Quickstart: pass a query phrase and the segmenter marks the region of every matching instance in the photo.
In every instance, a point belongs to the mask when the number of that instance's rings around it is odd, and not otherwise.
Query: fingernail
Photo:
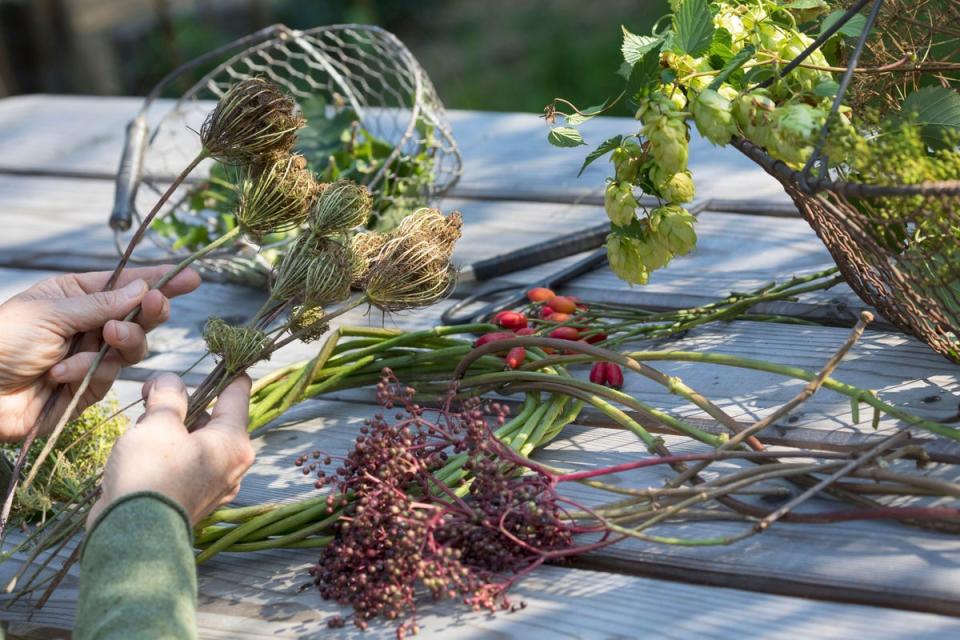
[[[145,281],[140,278],[129,283],[120,290],[128,299],[139,299],[147,289],[147,285]]]
[[[169,373],[167,374],[163,374],[156,378],[154,384],[154,390],[173,391],[178,391],[181,387],[181,382],[178,376]]]
[[[66,374],[66,369],[67,369],[65,365],[61,363],[62,364],[58,364],[51,368],[51,375],[56,378],[59,378]]]
[[[121,322],[117,322],[115,326],[115,331],[117,337],[120,342],[125,342],[129,336],[129,329],[125,323]]]

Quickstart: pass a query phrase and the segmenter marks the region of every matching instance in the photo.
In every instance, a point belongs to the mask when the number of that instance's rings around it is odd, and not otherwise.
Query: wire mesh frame
[[[823,126],[811,156],[800,172],[771,156],[762,148],[743,138],[735,138],[732,142],[735,147],[779,181],[833,257],[846,281],[856,294],[904,332],[919,338],[940,354],[960,363],[960,241],[955,230],[960,227],[960,179],[913,184],[876,185],[832,179],[827,169],[829,163],[822,151],[832,123],[855,71],[858,60],[884,0],[875,0],[844,72],[830,114]],[[783,69],[781,76],[790,71],[868,4],[869,0],[857,0],[833,26]],[[884,200],[898,199],[900,217],[892,220],[881,211]],[[924,224],[927,237],[938,239],[944,244],[923,243],[909,238]],[[815,165],[820,167],[815,177],[812,171]]]
[[[432,178],[418,195],[430,204],[447,192],[460,179],[462,163],[445,111],[426,72],[402,42],[391,33],[373,25],[344,24],[318,27],[300,32],[278,24],[245,37],[182,66],[163,79],[146,99],[140,115],[128,129],[128,142],[118,179],[117,201],[110,225],[118,230],[130,227],[129,217],[140,219],[139,211],[150,207],[163,187],[199,152],[200,144],[196,132],[210,108],[234,83],[246,77],[260,76],[279,84],[300,103],[319,97],[333,110],[349,106],[368,133],[393,145],[393,151],[365,182],[373,191],[391,179],[398,157],[426,152],[431,160]],[[146,130],[146,116],[160,92],[191,70],[214,61],[220,62],[182,95],[150,131],[136,131],[138,122]],[[249,263],[229,249],[217,253],[206,264],[211,275],[240,275],[245,279],[249,269],[262,262],[252,248],[244,253]],[[177,257],[169,240],[151,232],[149,238],[169,256]],[[186,186],[168,209],[191,215],[184,207]],[[114,224],[117,217],[127,216],[127,223]],[[138,150],[137,133],[144,144]],[[131,174],[123,186],[125,170]]]

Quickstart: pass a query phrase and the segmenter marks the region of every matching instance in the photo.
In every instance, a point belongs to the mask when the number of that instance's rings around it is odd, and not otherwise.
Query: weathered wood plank
[[[834,374],[837,379],[862,388],[875,390],[881,399],[921,416],[952,423],[960,405],[960,369],[916,340],[896,333],[868,330]],[[847,336],[847,329],[748,322],[736,322],[700,327],[679,339],[652,344],[639,342],[632,348],[641,349],[712,352],[768,361],[818,371]],[[261,300],[255,293],[228,285],[203,284],[203,291],[174,301],[172,320],[150,334],[151,355],[136,367],[123,373],[127,378],[144,379],[157,370],[180,371],[190,366],[205,352],[200,332],[208,316],[216,314],[238,320],[251,316]],[[747,425],[769,414],[799,391],[803,383],[759,371],[679,362],[653,362],[655,368],[679,378],[717,404],[737,420]],[[872,413],[863,408],[860,425],[853,425],[851,405],[846,397],[824,389],[784,420],[770,428],[769,435],[782,441],[815,442],[838,448],[861,445],[864,439],[886,435],[901,427],[897,419],[882,417],[879,431],[874,432],[870,424]],[[716,429],[714,422],[696,406],[639,376],[627,375],[626,390],[644,402]],[[382,326],[403,329],[425,328],[437,324],[447,301],[422,310],[387,317],[375,310],[356,309],[334,322],[338,325]],[[294,343],[276,353],[270,361],[256,365],[251,372],[256,378],[284,365],[312,358],[320,346]],[[0,299],[4,299],[46,274],[38,271],[1,270]],[[335,396],[371,401],[371,391],[339,393]],[[194,368],[193,381],[213,368],[209,358]],[[942,451],[960,453],[960,448],[945,441],[938,445]]]
[[[627,542],[593,554],[586,561],[613,568],[619,575],[546,567],[519,583],[513,598],[529,605],[522,613],[492,617],[470,613],[446,604],[424,606],[420,621],[425,637],[497,632],[504,637],[633,637],[662,634],[665,629],[698,637],[796,637],[805,628],[815,637],[850,637],[866,631],[873,637],[951,637],[960,630],[960,622],[953,618],[741,591],[732,588],[745,583],[758,590],[788,591],[830,599],[889,599],[899,606],[924,605],[949,609],[960,597],[959,552],[952,537],[874,522],[821,526],[780,523],[762,536],[738,545],[713,549],[678,548]],[[254,554],[222,554],[200,569],[200,628],[202,637],[310,637],[325,632],[326,621],[343,610],[298,588],[310,579],[304,574],[316,552],[280,550]],[[293,457],[319,443],[330,452],[343,452],[350,444],[360,421],[374,409],[330,401],[313,404],[313,417],[270,432],[257,441],[258,460],[244,481],[239,503],[309,495],[313,488],[291,464]],[[543,461],[568,468],[587,468],[648,455],[633,435],[610,429],[573,427],[537,456]],[[49,604],[31,618],[24,604],[4,612],[11,633],[28,637],[57,637],[72,621],[78,576],[75,569]],[[745,524],[720,522],[675,526],[679,535],[727,535]],[[621,574],[626,571],[671,575],[690,580],[721,580],[724,588],[699,586]],[[632,486],[661,485],[662,469],[649,469],[627,480]],[[677,453],[692,451],[698,447],[671,436],[668,443]],[[0,582],[5,582],[15,569],[16,561],[0,564]],[[391,628],[380,623],[372,628],[373,637],[387,637]],[[567,495],[589,502],[588,492],[573,486]],[[125,398],[135,391],[130,383],[121,383],[119,392]]]
[[[950,638],[960,632],[960,624],[953,618],[933,615],[746,592],[730,588],[710,588],[646,578],[544,566],[514,587],[513,600],[527,605],[523,611],[492,615],[468,612],[445,603],[423,605],[418,620],[421,638],[467,638],[482,637],[548,639],[626,638],[676,636],[729,640],[746,637],[783,638],[810,637],[836,639],[865,636],[882,640],[908,638],[929,640]],[[376,621],[366,633],[349,627],[336,631],[326,628],[327,620],[344,611],[311,592],[297,593],[303,572],[314,557],[308,552],[287,552],[230,558],[212,563],[200,571],[199,629],[201,638],[240,638],[247,639],[335,637],[359,640],[395,637],[391,626]],[[10,635],[21,639],[66,637],[72,625],[77,588],[75,576],[68,583],[31,621],[23,607],[4,612]]]
[[[730,547],[698,548],[663,546],[631,541],[591,554],[584,562],[622,572],[638,572],[727,586],[922,609],[956,614],[960,605],[960,552],[952,536],[876,522],[846,523],[828,526],[802,525],[782,522],[763,535]],[[242,623],[237,618],[255,617],[265,626],[262,631],[283,635],[291,627],[274,627],[296,621],[296,633],[315,633],[334,609],[295,591],[305,579],[302,572],[312,556],[307,552],[279,551],[253,556],[223,554],[201,570],[202,629],[222,631]],[[245,479],[238,503],[247,504],[269,500],[288,500],[314,492],[291,462],[296,455],[319,446],[334,454],[347,450],[361,421],[376,409],[332,400],[304,404],[289,414],[287,427],[272,430],[255,442],[259,458]],[[613,429],[572,427],[537,456],[545,462],[570,469],[617,463],[649,455],[632,434]],[[32,624],[55,628],[69,622],[76,583],[68,581],[66,590]],[[663,532],[687,536],[729,535],[747,525],[742,523],[710,522],[666,527]],[[531,611],[553,595],[540,596],[540,585],[564,584],[565,576],[538,573],[529,592],[530,581],[523,582],[517,596],[531,603]],[[663,470],[653,468],[634,475],[629,482],[635,486],[661,486]],[[678,454],[700,448],[680,437],[668,437],[668,444]],[[572,486],[567,494],[586,503],[595,498],[589,491]],[[119,383],[118,393],[122,402],[137,392],[134,384]],[[582,620],[570,626],[588,638],[594,623]],[[644,599],[628,584],[609,592]],[[561,590],[555,600],[568,611],[570,594]],[[448,609],[435,609],[441,625],[447,625]],[[603,576],[603,584],[622,584],[623,577]],[[14,609],[12,620],[23,620],[25,609]],[[654,583],[660,593],[676,588]],[[522,617],[510,617],[506,621],[525,625]],[[525,627],[504,633],[535,633]],[[14,569],[0,564],[0,576]],[[713,588],[698,597],[710,601]],[[771,597],[752,594],[754,603]],[[583,580],[581,572],[572,578],[574,585]],[[597,607],[607,606],[606,593]],[[611,624],[601,616],[596,624]],[[821,508],[830,503],[810,503]]]
[[[774,280],[827,268],[834,263],[812,230],[800,219],[766,218],[731,213],[702,212],[697,225],[699,248],[652,275],[649,285],[633,288],[618,279],[607,266],[572,281],[567,291],[588,300],[671,308],[705,304],[731,291],[745,291]],[[0,176],[0,222],[18,231],[0,239],[0,266],[68,270],[108,269],[114,265],[117,256],[113,235],[105,223],[111,206],[112,186],[101,181]],[[607,218],[599,206],[448,199],[442,203],[445,210],[460,209],[465,216],[464,235],[457,247],[455,261],[462,265],[603,222]],[[848,322],[864,304],[844,284],[831,290],[804,295],[798,302],[783,301],[758,307],[758,311]],[[506,275],[502,281],[527,286],[584,257],[579,255]],[[135,255],[153,259],[159,255],[152,243],[143,243]],[[464,283],[458,295],[478,290],[484,284]]]
[[[762,535],[725,547],[682,547],[631,540],[591,553],[586,560],[615,571],[636,572],[656,571],[660,574],[697,582],[697,572],[729,586],[948,613],[960,616],[960,549],[954,536],[884,522],[849,522],[832,525],[816,525],[781,522]],[[286,419],[287,426],[269,432],[257,441],[258,460],[244,480],[238,503],[251,504],[315,495],[312,482],[292,463],[296,456],[317,448],[336,455],[348,450],[363,421],[377,409],[325,400],[299,409]],[[573,426],[534,457],[557,467],[579,470],[622,463],[651,455],[634,435],[622,430]],[[751,525],[741,522],[714,521],[669,525],[655,530],[657,534],[687,538],[706,538],[732,535]],[[661,468],[652,468],[618,475],[613,482],[634,487],[662,486],[671,473]],[[597,505],[598,492],[575,484],[563,487],[563,493],[583,503]],[[679,436],[668,436],[665,441],[674,453],[688,453],[705,450],[704,446]],[[840,507],[826,500],[816,500],[804,505],[803,510],[829,511]],[[948,465],[928,471],[955,481],[960,470]],[[728,471],[745,463],[723,463],[717,467]]]
[[[576,175],[587,149],[556,149],[546,142],[547,127],[538,114],[480,112],[451,110],[448,114],[464,160],[463,177],[453,192],[458,196],[571,201],[584,198],[598,201],[609,166],[604,161],[593,164],[579,180]],[[0,172],[37,172],[113,178],[119,161],[126,124],[141,107],[141,98],[30,95],[0,100]],[[738,200],[772,200],[788,202],[780,185],[735,150],[714,148],[693,130],[689,163],[698,183],[698,197]],[[637,130],[637,123],[628,118],[597,118],[582,127],[588,142],[594,145],[615,134]],[[150,112],[156,120],[169,102],[164,102]]]

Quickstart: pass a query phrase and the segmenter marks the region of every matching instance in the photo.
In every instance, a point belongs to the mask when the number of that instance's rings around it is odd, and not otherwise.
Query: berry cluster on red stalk
[[[316,473],[316,486],[332,488],[327,506],[344,509],[335,529],[335,537],[310,572],[322,597],[353,607],[353,624],[364,629],[375,616],[402,621],[396,630],[399,638],[416,631],[416,591],[425,589],[433,599],[456,598],[476,610],[516,610],[505,594],[512,584],[544,562],[596,547],[575,547],[573,535],[600,528],[582,527],[567,518],[562,499],[555,490],[559,478],[517,454],[494,436],[492,426],[503,424],[510,411],[505,405],[476,398],[465,399],[454,409],[452,394],[441,409],[427,410],[413,402],[414,390],[399,383],[387,368],[378,387],[378,399],[387,410],[402,407],[392,421],[380,413],[364,424],[353,448],[333,474],[323,470],[305,454],[294,462],[306,475]],[[462,459],[462,472],[451,475],[438,473],[454,459]],[[346,623],[339,616],[329,623],[335,627]],[[312,452],[315,460],[323,454]]]

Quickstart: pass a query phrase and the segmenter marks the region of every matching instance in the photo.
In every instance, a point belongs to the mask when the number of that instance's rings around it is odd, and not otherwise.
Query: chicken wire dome
[[[121,235],[156,201],[160,193],[201,149],[198,130],[215,103],[235,83],[251,76],[271,80],[292,96],[311,121],[337,118],[337,114],[348,114],[365,133],[393,148],[386,157],[356,178],[389,204],[395,198],[414,198],[422,204],[431,204],[458,181],[461,171],[461,159],[445,113],[429,77],[406,46],[394,34],[372,25],[345,24],[318,27],[301,32],[277,24],[235,41],[183,65],[161,80],[148,96],[138,116],[128,125],[126,145],[118,173],[114,208],[109,222],[117,235],[118,250],[123,244]],[[254,247],[238,245],[211,255],[203,265],[207,275],[240,280],[258,279],[254,272],[264,273],[268,266]],[[208,159],[172,200],[159,218],[175,213],[195,221],[215,223],[216,212],[192,211],[187,207],[191,189],[204,180],[214,162]],[[210,69],[164,112],[158,96],[201,68]],[[426,160],[430,174],[413,185],[415,193],[410,193],[403,159],[415,157]],[[172,239],[151,231],[149,236],[162,254],[149,259],[174,259],[181,256]],[[297,149],[307,156],[329,150],[314,148],[309,128],[300,135],[305,147]]]

